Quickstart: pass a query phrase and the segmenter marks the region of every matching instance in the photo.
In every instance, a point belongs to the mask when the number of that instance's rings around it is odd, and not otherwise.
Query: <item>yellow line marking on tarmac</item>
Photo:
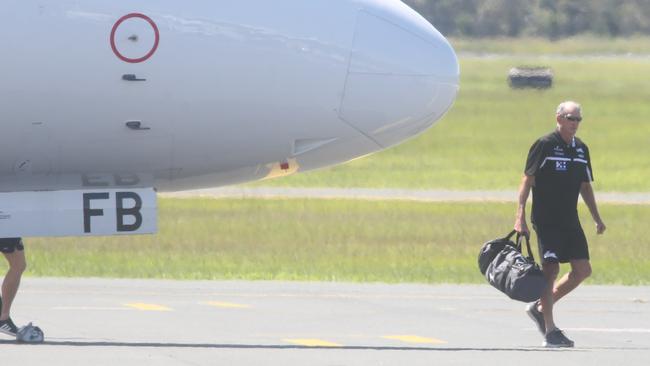
[[[343,345],[319,339],[283,339],[283,341],[294,344],[303,346],[314,347],[341,347]]]
[[[446,341],[434,338],[430,338],[422,337],[415,335],[391,335],[381,337],[385,339],[397,340],[402,341],[407,343],[430,344],[447,344]]]
[[[242,309],[247,308],[251,308],[251,306],[249,305],[244,304],[240,304],[224,302],[213,301],[210,301],[202,303],[204,304],[220,308],[238,308]]]
[[[123,305],[140,310],[147,311],[172,311],[172,309],[168,307],[160,305],[155,304],[137,303],[128,303]]]

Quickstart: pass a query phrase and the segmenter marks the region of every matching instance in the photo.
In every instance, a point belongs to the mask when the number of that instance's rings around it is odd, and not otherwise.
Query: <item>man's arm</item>
[[[530,236],[530,232],[527,226],[526,219],[526,206],[530,191],[531,187],[535,184],[535,176],[524,175],[521,182],[518,193],[518,205],[516,214],[516,218],[514,226],[514,230],[522,234]]]
[[[599,214],[593,190],[592,186],[590,182],[583,182],[580,189],[580,193],[584,201],[588,207],[594,221],[596,225],[597,234],[601,234],[607,229],[601,218]]]

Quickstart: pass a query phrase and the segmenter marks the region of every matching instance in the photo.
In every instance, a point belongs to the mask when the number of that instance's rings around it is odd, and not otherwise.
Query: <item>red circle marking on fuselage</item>
[[[157,25],[152,19],[145,15],[140,13],[132,13],[124,16],[119,19],[114,25],[111,32],[110,39],[111,48],[116,56],[123,61],[129,63],[140,63],[145,61],[149,59],[156,51],[158,47],[160,39],[159,31]],[[131,19],[132,18],[140,18],[148,22],[154,30],[155,38],[154,44],[151,50],[147,54],[142,57],[138,58],[128,58],[121,54],[117,48],[115,41],[115,35],[118,28],[125,20]]]

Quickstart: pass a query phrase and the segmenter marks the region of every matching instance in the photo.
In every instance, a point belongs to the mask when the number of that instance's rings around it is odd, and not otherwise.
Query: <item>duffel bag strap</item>
[[[529,239],[529,235],[522,235],[519,233],[517,233],[516,244],[517,242],[517,250],[521,253],[523,254],[522,247],[522,242],[525,238],[526,246],[528,254],[527,258],[532,261],[534,262],[535,261],[533,253],[530,246]]]
[[[504,240],[509,241],[516,232],[517,231],[513,230],[505,237],[504,236]]]

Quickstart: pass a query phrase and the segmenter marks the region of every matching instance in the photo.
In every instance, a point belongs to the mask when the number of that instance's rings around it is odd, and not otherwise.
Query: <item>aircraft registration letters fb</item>
[[[39,191],[0,193],[0,201],[4,204],[0,210],[0,237],[41,236],[91,236],[133,234],[154,234],[157,230],[157,197],[153,188],[138,188],[134,189],[75,190],[55,191]]]

